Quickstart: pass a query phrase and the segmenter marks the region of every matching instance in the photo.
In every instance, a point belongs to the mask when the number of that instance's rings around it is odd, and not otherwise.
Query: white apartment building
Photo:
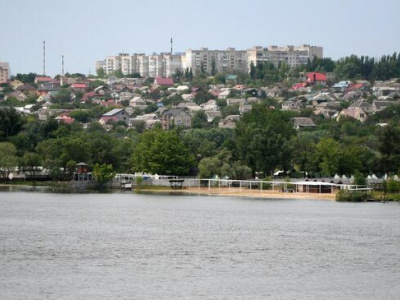
[[[255,65],[260,62],[268,61],[272,63],[276,66],[278,66],[280,62],[285,62],[291,67],[295,67],[301,65],[307,64],[308,59],[312,60],[315,55],[318,58],[323,58],[323,49],[322,47],[306,45],[297,46],[284,46],[280,47],[276,46],[269,46],[265,48],[258,46],[252,48],[247,51],[247,55],[248,69],[251,63]]]
[[[9,63],[4,62],[0,62],[0,84],[3,83],[7,82],[10,76],[9,67]]]
[[[229,48],[226,50],[208,50],[208,48],[202,48],[199,50],[192,50],[190,49],[186,51],[186,68],[192,69],[193,75],[195,75],[203,70],[206,74],[212,74],[213,68],[216,73],[221,72],[228,72],[234,70],[247,70],[247,56],[246,51],[240,50],[235,50],[235,48]]]
[[[165,53],[149,55],[142,54],[136,54],[130,55],[126,53],[121,53],[117,56],[107,56],[105,60],[96,62],[96,69],[103,68],[108,76],[118,70],[121,70],[124,75],[135,73],[139,73],[142,77],[172,77],[176,70],[182,71],[188,68],[192,70],[194,76],[203,70],[207,74],[217,73],[221,72],[228,73],[235,70],[240,70],[246,72],[250,70],[251,62],[255,65],[260,62],[268,61],[278,66],[280,62],[285,62],[291,67],[307,64],[308,59],[313,59],[313,57],[323,58],[323,48],[321,47],[306,45],[299,46],[271,46],[265,47],[257,46],[247,50],[235,50],[235,48],[229,48],[226,50],[210,50],[206,48],[195,50],[190,49],[183,53],[177,54]]]
[[[129,54],[122,53],[117,56],[107,56],[105,60],[96,62],[96,69],[103,68],[108,76],[120,69],[124,75],[135,73],[140,73],[141,76],[146,77],[148,76],[153,77],[170,77],[178,70],[182,71],[183,69],[184,56],[180,55],[172,55],[169,53],[156,54],[152,55],[138,54],[134,53],[131,57]]]

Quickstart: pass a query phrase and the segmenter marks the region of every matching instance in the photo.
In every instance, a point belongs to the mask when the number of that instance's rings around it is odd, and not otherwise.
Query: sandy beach
[[[248,189],[232,188],[214,188],[200,187],[202,188],[195,187],[190,188],[174,189],[167,188],[161,190],[157,190],[142,188],[139,190],[142,192],[167,192],[195,194],[207,195],[224,196],[234,196],[243,197],[260,198],[283,199],[303,199],[324,200],[328,200],[335,201],[336,193],[329,194],[307,193],[283,193],[279,191],[253,189],[253,190]]]

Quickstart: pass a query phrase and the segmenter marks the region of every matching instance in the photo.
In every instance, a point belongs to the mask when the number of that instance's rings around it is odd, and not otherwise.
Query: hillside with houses
[[[177,72],[170,78],[130,76],[111,76],[104,78],[79,74],[52,77],[33,74],[18,74],[0,85],[1,140],[0,149],[4,153],[0,167],[5,179],[11,171],[11,165],[28,166],[40,165],[47,169],[53,169],[52,178],[70,178],[74,164],[84,161],[89,164],[110,164],[115,171],[125,173],[138,172],[157,173],[164,172],[175,175],[188,175],[209,178],[214,176],[241,179],[272,176],[280,172],[286,176],[317,177],[351,176],[358,172],[367,177],[395,176],[400,170],[400,130],[399,126],[400,108],[400,62],[391,73],[370,74],[343,72],[346,59],[336,62],[335,69],[329,67],[327,59],[314,60],[307,65],[294,69],[264,65],[251,66],[249,74],[237,73],[199,74],[195,76],[189,72]],[[186,153],[169,170],[159,166],[175,159],[175,153]],[[179,138],[167,150],[153,143],[167,144],[167,136],[172,139]],[[149,154],[140,159],[138,149]]]

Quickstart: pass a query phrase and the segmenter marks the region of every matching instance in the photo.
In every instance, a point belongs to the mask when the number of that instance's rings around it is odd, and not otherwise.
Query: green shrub
[[[336,199],[337,201],[350,202],[362,202],[366,200],[367,199],[367,195],[366,192],[360,191],[356,191],[340,190],[336,195]]]

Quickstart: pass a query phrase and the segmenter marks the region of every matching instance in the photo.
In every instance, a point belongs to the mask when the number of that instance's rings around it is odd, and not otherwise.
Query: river
[[[3,189],[0,193],[0,299],[210,299],[400,299],[400,203],[340,203],[332,201],[254,199],[229,197],[162,194],[134,194],[130,192],[103,194],[66,194]]]

